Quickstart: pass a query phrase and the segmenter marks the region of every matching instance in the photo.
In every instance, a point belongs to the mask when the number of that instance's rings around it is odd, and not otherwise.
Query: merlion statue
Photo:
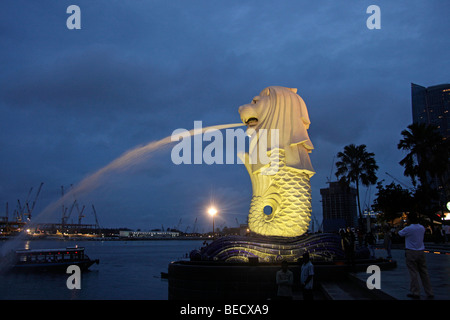
[[[306,106],[302,98],[296,94],[297,89],[274,86],[265,89],[248,104],[241,106],[239,110],[241,119],[247,126],[247,134],[252,136],[248,152],[240,156],[248,171],[251,179],[253,191],[249,215],[249,229],[255,233],[267,236],[296,237],[305,233],[309,225],[311,212],[311,196],[310,179],[315,173],[310,161],[309,154],[314,148],[307,132],[310,122]],[[262,148],[267,153],[266,157],[269,161],[260,161]]]

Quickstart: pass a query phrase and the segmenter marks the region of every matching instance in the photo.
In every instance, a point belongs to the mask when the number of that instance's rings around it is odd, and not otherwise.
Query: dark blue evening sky
[[[174,1],[84,1],[5,0],[0,2],[0,210],[2,217],[8,201],[10,218],[18,200],[25,201],[30,188],[45,182],[35,210],[36,215],[60,196],[61,185],[68,189],[130,149],[168,136],[177,128],[192,129],[195,120],[201,120],[205,126],[240,122],[238,107],[247,103],[265,87],[273,85],[295,87],[306,102],[312,124],[309,133],[315,148],[310,158],[317,173],[312,179],[313,215],[320,223],[322,217],[320,192],[331,175],[334,181],[333,157],[348,144],[366,144],[368,151],[374,152],[379,167],[378,176],[389,184],[392,180],[385,171],[408,184],[399,161],[404,155],[396,148],[403,129],[412,122],[410,90],[411,82],[426,86],[449,82],[449,59],[450,2],[438,0],[387,1],[383,0],[321,1]],[[205,211],[210,201],[215,201],[220,212],[216,222],[217,226],[233,226],[245,222],[252,192],[249,176],[242,165],[173,165],[168,147],[154,154],[143,163],[106,177],[98,188],[88,193],[75,195],[79,202],[88,206],[84,223],[93,223],[90,205],[95,205],[102,226],[146,229],[178,226],[184,230],[198,218],[199,231],[209,231],[211,222]],[[81,8],[81,30],[68,30],[66,8],[73,3]],[[366,8],[377,4],[381,10],[381,30],[368,30]],[[361,190],[362,205],[372,205],[375,189]],[[59,209],[44,219],[59,222],[62,214]]]

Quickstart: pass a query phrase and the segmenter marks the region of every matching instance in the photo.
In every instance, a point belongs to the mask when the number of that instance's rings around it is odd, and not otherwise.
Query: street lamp
[[[213,227],[212,231],[213,231],[212,235],[214,238],[214,217],[217,213],[217,211],[214,207],[210,207],[208,211],[208,212],[212,217],[212,225]]]

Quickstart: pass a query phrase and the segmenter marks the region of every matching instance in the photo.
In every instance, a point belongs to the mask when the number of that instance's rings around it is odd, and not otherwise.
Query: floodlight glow
[[[209,207],[208,213],[212,216],[216,215],[217,214],[217,210],[213,207],[211,207],[210,209]]]

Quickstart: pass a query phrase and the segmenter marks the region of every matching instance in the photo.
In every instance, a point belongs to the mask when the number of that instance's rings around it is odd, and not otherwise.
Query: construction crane
[[[86,216],[83,213],[85,209],[85,205],[84,204],[81,210],[80,210],[78,202],[73,193],[74,202],[73,202],[69,212],[67,214],[68,208],[69,207],[65,207],[64,203],[62,206],[62,225],[66,224],[71,215],[74,208],[76,208],[78,215],[78,225],[81,225],[81,220]],[[64,191],[64,186],[61,186],[61,195],[63,199],[65,194]],[[73,188],[73,184],[69,187]]]
[[[65,223],[65,216],[68,208],[66,208],[64,202],[62,205],[62,225],[66,224]],[[64,197],[64,186],[61,186],[61,196],[63,200]]]
[[[29,199],[33,189],[33,187],[31,187],[28,194],[26,199],[25,202],[24,206],[21,209],[21,214],[24,216],[28,214],[25,213],[25,209],[28,205]]]
[[[69,212],[66,216],[67,210],[69,208],[65,208],[62,219],[62,224],[65,225],[70,217],[74,207],[75,207],[77,201],[75,199],[74,202],[73,202]]]
[[[20,222],[23,220],[23,209],[19,199],[16,201],[18,202],[16,210],[15,209],[16,219],[19,223]]]
[[[83,217],[86,217],[83,214],[84,208],[85,210],[85,206],[84,204],[80,212],[79,208],[77,203],[76,207],[78,212],[78,224],[81,225],[81,221]]]
[[[193,228],[192,232],[195,233],[197,232],[197,217],[196,217]]]
[[[85,208],[84,204],[80,212],[80,209],[78,203],[73,192],[73,185],[71,184],[72,193],[75,203],[76,201],[75,206],[77,210],[78,216],[78,224],[81,225],[81,221],[83,217],[86,217],[83,214],[83,212]]]
[[[29,204],[30,196],[33,190],[33,187],[31,187],[28,193],[27,197],[23,206],[22,205],[19,199],[18,200],[18,207],[16,211],[16,220],[20,222],[26,219],[24,218],[27,217],[27,220],[31,220],[31,214],[35,207],[37,199],[44,183],[42,182],[39,187],[33,202],[31,206],[31,208]]]
[[[335,158],[335,156],[333,156],[333,158],[330,171],[330,175],[331,176],[327,177],[327,183],[331,183],[333,172],[334,167],[335,163],[334,164]]]
[[[31,208],[29,206],[27,201],[26,205],[28,210],[28,213],[25,215],[28,215],[28,219],[31,220],[31,214],[35,208],[36,202],[41,191],[42,187],[44,183],[42,181],[39,187],[33,202]],[[31,193],[31,190],[30,191]]]
[[[92,205],[93,212],[95,219],[96,224],[96,228],[100,229],[100,225],[99,224],[97,215],[94,205]]]
[[[182,221],[181,217],[178,224],[174,229],[179,230],[180,230],[181,225]]]
[[[317,231],[321,231],[323,224],[323,222],[319,224],[317,219],[316,219],[315,215],[311,215],[312,219],[312,229],[311,227],[312,231],[312,232],[316,232],[315,229],[317,226]]]
[[[24,205],[21,204],[20,199],[17,200],[18,206],[16,210],[16,219],[18,222],[22,222],[24,219],[25,209],[27,205],[30,195],[33,189],[33,187],[31,187],[28,194]]]
[[[384,173],[393,179],[398,182],[402,185],[408,189],[413,190],[415,189],[408,186],[401,181],[396,178],[387,172]]]

